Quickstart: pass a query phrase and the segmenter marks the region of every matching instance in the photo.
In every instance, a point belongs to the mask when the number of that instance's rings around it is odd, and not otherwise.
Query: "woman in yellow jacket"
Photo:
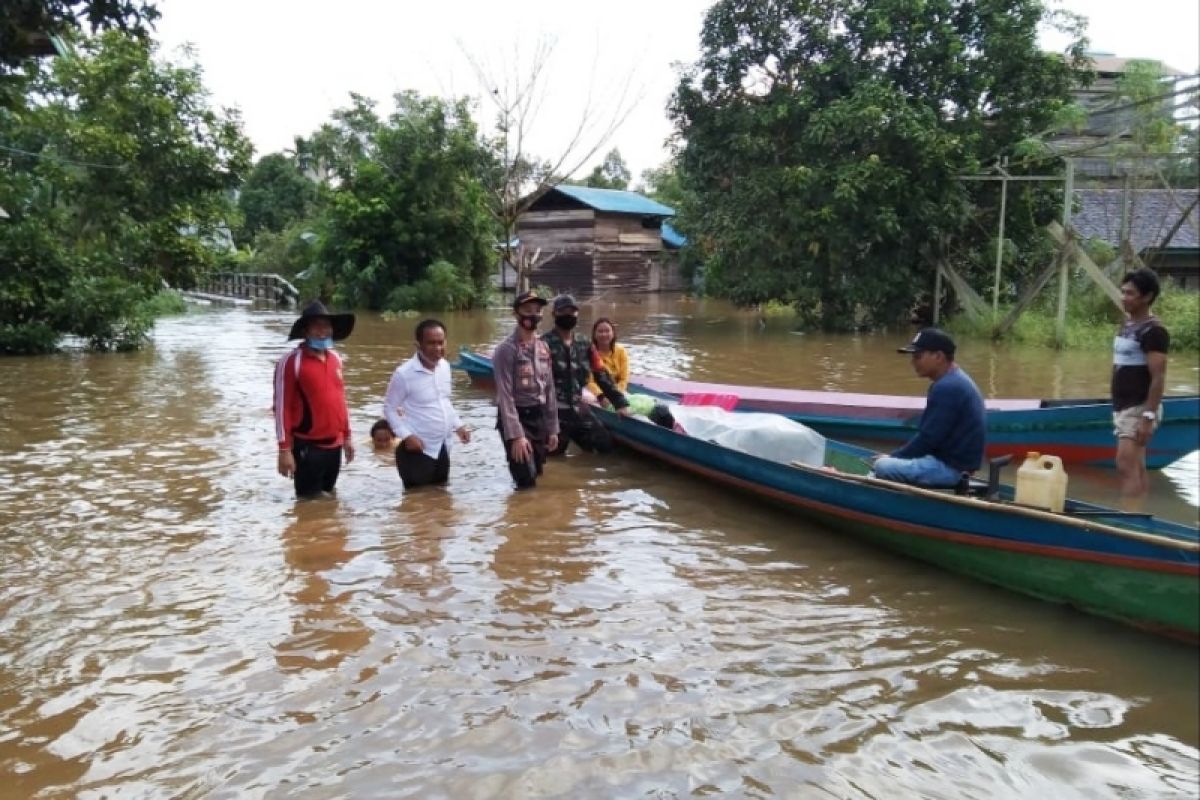
[[[628,356],[624,347],[618,343],[615,325],[609,318],[601,317],[594,322],[591,339],[594,351],[599,357],[600,364],[609,374],[619,390],[623,393],[627,393],[630,374]],[[586,388],[596,397],[603,397],[602,392],[593,379]]]

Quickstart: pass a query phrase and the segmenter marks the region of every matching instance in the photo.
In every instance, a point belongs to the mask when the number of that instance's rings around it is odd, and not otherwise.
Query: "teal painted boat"
[[[1174,638],[1195,642],[1200,638],[1200,532],[1197,528],[1069,499],[1062,514],[1015,504],[1011,489],[999,487],[992,498],[960,495],[884,481],[866,475],[868,450],[827,439],[823,466],[782,463],[597,408],[596,412],[619,443],[665,464],[771,502],[837,530],[898,553],[1034,597],[1063,604]]]
[[[915,434],[925,402],[924,397],[800,390],[696,382],[634,375],[631,379],[630,390],[674,401],[686,395],[722,395],[735,398],[737,411],[777,413],[809,426],[832,438],[903,443]],[[1110,403],[1103,399],[1046,400],[1028,399],[987,399],[987,456],[1022,455],[1029,450],[1059,456],[1063,462],[1113,468],[1115,450]],[[1164,419],[1146,451],[1147,468],[1159,469],[1200,448],[1200,395],[1164,397]],[[464,349],[455,366],[468,374],[474,382],[489,384],[492,379],[490,358]]]

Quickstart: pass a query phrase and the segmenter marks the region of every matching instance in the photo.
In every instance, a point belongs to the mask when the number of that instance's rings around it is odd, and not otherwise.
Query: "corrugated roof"
[[[663,243],[669,247],[676,248],[682,248],[687,242],[686,237],[677,231],[668,223],[664,222],[661,227],[661,235]]]
[[[554,190],[585,204],[598,211],[668,217],[674,216],[675,210],[635,192],[618,190],[602,189],[564,184],[556,186]]]
[[[1148,247],[1157,247],[1197,195],[1197,190],[1178,189],[1173,191],[1163,190],[1142,190],[1130,194],[1130,238],[1134,251],[1139,252]],[[1075,192],[1080,204],[1072,219],[1073,226],[1083,237],[1100,239],[1115,246],[1119,246],[1124,190],[1083,190]],[[1200,212],[1194,205],[1187,219],[1174,234],[1168,244],[1168,248],[1197,248],[1200,244]]]

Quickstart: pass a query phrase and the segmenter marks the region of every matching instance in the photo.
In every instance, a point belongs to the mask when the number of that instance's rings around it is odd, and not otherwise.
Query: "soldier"
[[[593,380],[618,413],[624,416],[629,414],[628,402],[605,370],[593,371],[591,345],[586,336],[574,332],[579,316],[578,305],[572,295],[562,294],[553,300],[554,328],[542,336],[542,341],[548,346],[553,366],[553,379],[557,405],[559,436],[557,448],[551,448],[551,455],[563,455],[572,440],[587,452],[609,452],[613,446],[610,434],[591,412],[589,406],[583,399],[583,389]]]

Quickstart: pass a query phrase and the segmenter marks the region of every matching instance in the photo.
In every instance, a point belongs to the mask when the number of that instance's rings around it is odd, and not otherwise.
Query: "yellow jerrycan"
[[[1015,497],[1016,503],[1023,505],[1044,509],[1057,513],[1062,513],[1065,504],[1068,479],[1060,458],[1052,455],[1045,455],[1035,452],[1028,452],[1025,461],[1018,470]]]

